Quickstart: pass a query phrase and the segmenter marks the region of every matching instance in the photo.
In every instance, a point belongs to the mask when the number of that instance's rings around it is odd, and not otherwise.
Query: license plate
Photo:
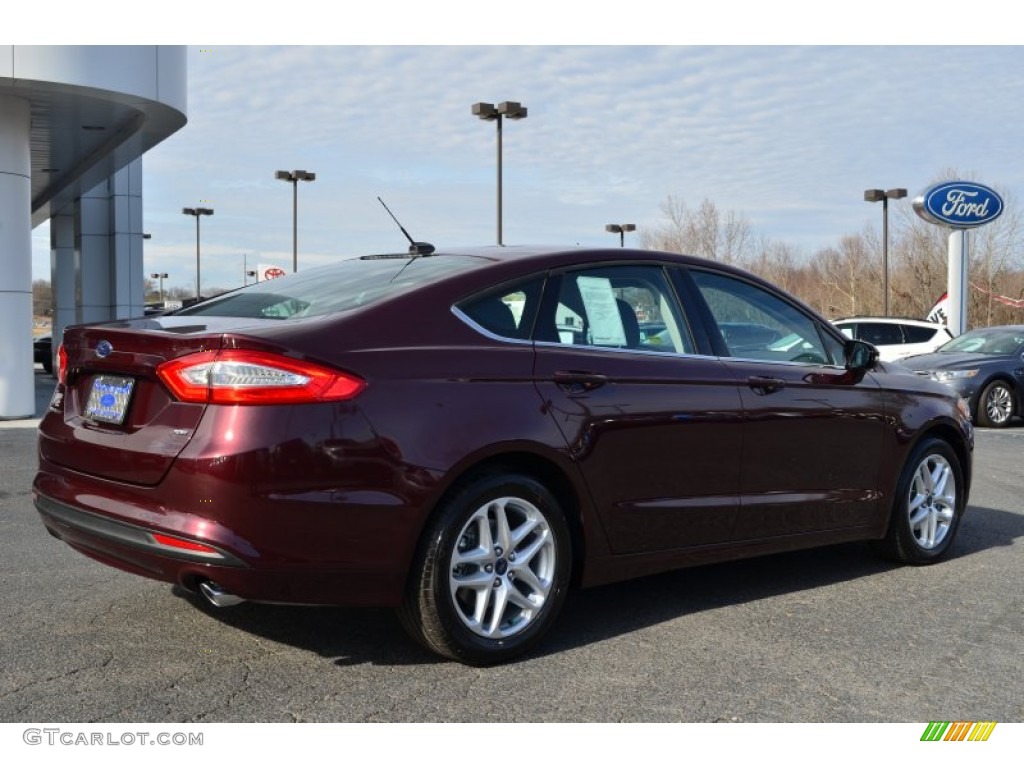
[[[86,403],[84,414],[86,418],[107,423],[122,424],[126,415],[135,380],[129,377],[99,375],[93,380]]]

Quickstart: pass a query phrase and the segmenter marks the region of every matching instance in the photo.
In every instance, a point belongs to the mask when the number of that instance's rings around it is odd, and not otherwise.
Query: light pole
[[[624,247],[624,232],[631,232],[635,231],[635,224],[608,224],[604,227],[606,231],[612,233],[618,233],[620,236],[620,247]]]
[[[163,304],[164,300],[163,280],[169,277],[168,273],[151,273],[150,276],[153,279],[159,279],[159,291],[160,303]]]
[[[907,196],[907,190],[903,188],[895,188],[890,190],[872,189],[864,190],[864,201],[875,202],[881,201],[883,205],[883,232],[882,237],[883,259],[883,316],[889,316],[889,271],[888,248],[888,200],[893,199],[900,199]]]
[[[297,273],[297,183],[299,180],[311,182],[315,180],[315,173],[300,170],[286,171],[280,170],[275,173],[276,179],[290,182],[293,186],[293,273]]]
[[[196,300],[199,301],[201,297],[200,282],[200,217],[205,216],[211,216],[215,213],[213,209],[200,207],[192,208],[187,207],[182,209],[182,213],[186,215],[194,216],[196,220]]]
[[[507,101],[499,103],[497,107],[490,103],[479,102],[472,105],[472,114],[483,120],[490,121],[496,121],[497,127],[497,245],[503,245],[502,216],[502,154],[502,118],[505,117],[515,120],[526,118],[528,113],[527,108],[518,102]]]

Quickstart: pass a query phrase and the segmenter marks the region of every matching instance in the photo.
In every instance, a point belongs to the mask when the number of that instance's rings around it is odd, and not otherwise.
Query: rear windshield
[[[176,314],[272,319],[283,319],[318,316],[364,307],[470,269],[478,264],[478,259],[470,256],[445,255],[413,258],[403,257],[365,257],[347,260],[258,283],[214,298],[176,312]]]

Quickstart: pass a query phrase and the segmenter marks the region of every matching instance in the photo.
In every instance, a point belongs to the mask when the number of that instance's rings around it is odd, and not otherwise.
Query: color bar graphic
[[[921,737],[920,741],[987,741],[997,723],[992,721],[975,722],[957,721],[952,722],[946,721],[931,721],[927,726]]]

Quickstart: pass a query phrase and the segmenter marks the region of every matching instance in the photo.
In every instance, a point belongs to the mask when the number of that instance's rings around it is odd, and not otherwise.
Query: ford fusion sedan
[[[59,383],[40,427],[35,502],[47,530],[84,554],[126,571],[179,585],[218,607],[248,601],[395,607],[407,632],[433,652],[474,665],[502,662],[530,650],[551,629],[570,590],[687,566],[849,541],[872,540],[884,555],[904,563],[929,564],[949,553],[966,506],[971,478],[973,435],[966,405],[949,387],[878,361],[873,346],[847,338],[800,302],[748,272],[670,253],[619,249],[494,247],[436,253],[418,244],[415,252],[366,256],[268,281],[162,316],[67,328],[59,355]]]
[[[920,374],[946,384],[968,401],[976,424],[980,426],[998,428],[1007,426],[1015,416],[1021,415],[1021,396],[1024,391],[1024,326],[993,326],[969,331],[944,345],[933,354],[912,356],[899,361]]]

